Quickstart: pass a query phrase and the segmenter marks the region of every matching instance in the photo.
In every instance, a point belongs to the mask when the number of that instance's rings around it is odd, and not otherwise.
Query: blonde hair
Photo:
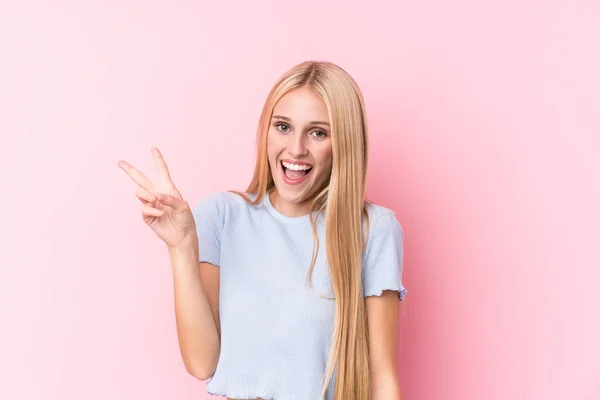
[[[368,222],[365,194],[368,154],[367,129],[364,103],[361,91],[351,76],[340,67],[330,62],[307,61],[295,66],[282,75],[271,90],[264,105],[259,122],[257,137],[257,155],[253,179],[245,192],[256,195],[253,201],[242,193],[234,191],[251,204],[259,204],[275,187],[267,156],[267,137],[274,107],[285,94],[300,87],[308,87],[323,99],[328,109],[331,131],[333,163],[331,175],[323,188],[318,188],[309,200],[309,210],[314,242],[313,256],[307,279],[309,285],[319,246],[315,221],[317,216],[325,214],[326,253],[329,271],[336,302],[333,338],[321,396],[322,400],[337,366],[334,400],[358,399],[365,400],[371,396],[367,321],[361,274],[363,251],[367,239],[363,233],[363,221]]]

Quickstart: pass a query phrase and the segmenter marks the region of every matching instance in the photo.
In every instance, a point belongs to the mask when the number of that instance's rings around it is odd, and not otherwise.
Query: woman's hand
[[[196,227],[192,212],[188,204],[182,197],[172,181],[166,164],[159,150],[153,146],[152,152],[158,173],[158,180],[154,184],[139,171],[128,163],[122,160],[118,161],[118,166],[126,172],[138,185],[135,194],[142,204],[142,216],[145,223],[172,249],[190,239],[194,239],[196,234]]]

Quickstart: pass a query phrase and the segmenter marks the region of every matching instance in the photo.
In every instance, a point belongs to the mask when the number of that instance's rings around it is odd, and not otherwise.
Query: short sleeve
[[[393,211],[386,210],[370,220],[369,235],[363,258],[363,266],[362,273],[364,297],[371,296],[380,296],[384,290],[393,290],[398,292],[399,299],[403,300],[407,292],[402,283],[403,253],[403,230]]]
[[[220,267],[221,236],[223,228],[223,216],[224,212],[222,198],[219,192],[215,192],[197,202],[192,211],[195,222],[199,248],[199,262],[207,262],[216,266]]]

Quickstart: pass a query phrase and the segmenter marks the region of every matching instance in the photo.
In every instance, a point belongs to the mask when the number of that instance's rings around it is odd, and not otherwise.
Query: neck
[[[277,211],[286,216],[291,217],[299,217],[308,214],[309,210],[309,202],[295,203],[289,202],[281,198],[278,194],[277,190],[273,190],[272,192],[268,194],[270,197],[270,201],[272,205]]]

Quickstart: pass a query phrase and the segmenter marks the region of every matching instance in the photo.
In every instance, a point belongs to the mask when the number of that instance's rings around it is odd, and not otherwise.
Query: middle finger
[[[136,187],[136,195],[141,202],[144,203],[153,203],[157,200],[155,196],[147,190],[142,187],[138,187],[137,189]]]

